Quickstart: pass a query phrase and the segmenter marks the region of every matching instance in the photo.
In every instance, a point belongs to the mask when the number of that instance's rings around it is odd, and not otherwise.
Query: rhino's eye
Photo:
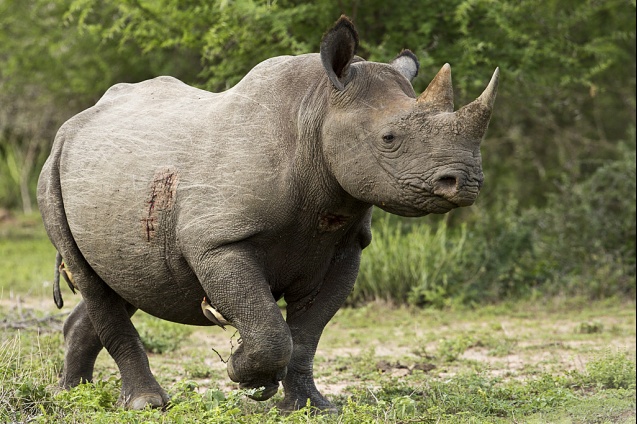
[[[383,141],[387,143],[391,143],[394,139],[395,138],[393,134],[386,134],[382,136]]]

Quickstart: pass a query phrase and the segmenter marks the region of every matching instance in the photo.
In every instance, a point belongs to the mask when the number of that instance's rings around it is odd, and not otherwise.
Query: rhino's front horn
[[[427,108],[427,110],[438,112],[454,112],[453,91],[451,76],[451,67],[447,62],[436,75],[422,94],[418,97],[417,102],[420,105]]]
[[[463,124],[467,132],[472,134],[475,137],[481,139],[486,132],[491,116],[497,92],[499,77],[499,68],[496,68],[492,77],[488,85],[481,95],[477,99],[461,108],[455,114]]]
[[[499,67],[496,67],[493,75],[487,87],[483,92],[475,101],[480,103],[487,107],[490,111],[492,109],[494,104],[497,92],[498,85],[499,79]]]

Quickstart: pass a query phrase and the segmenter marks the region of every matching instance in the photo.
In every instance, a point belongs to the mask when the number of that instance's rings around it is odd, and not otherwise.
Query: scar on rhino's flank
[[[164,168],[156,171],[150,186],[150,194],[146,202],[146,207],[145,214],[141,220],[144,234],[147,241],[150,242],[155,235],[158,225],[158,219],[157,212],[170,209],[173,205],[178,181],[176,170],[169,168]]]

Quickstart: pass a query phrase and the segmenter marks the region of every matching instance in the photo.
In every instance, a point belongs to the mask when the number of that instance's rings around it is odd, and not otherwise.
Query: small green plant
[[[441,339],[438,346],[437,355],[443,362],[452,362],[458,359],[474,342],[473,338],[467,335],[458,335],[458,336]]]
[[[114,377],[111,377],[106,380],[97,380],[92,383],[87,383],[81,384],[68,390],[61,390],[55,396],[55,402],[77,410],[88,412],[103,410],[111,410],[115,408],[121,386],[120,380]]]
[[[586,374],[582,377],[585,383],[591,384],[610,389],[629,389],[634,390],[636,386],[636,366],[634,360],[631,360],[625,352],[607,350],[600,357],[590,362],[586,366]]]
[[[206,365],[204,361],[199,359],[187,362],[184,367],[186,373],[190,378],[199,379],[209,378],[213,375],[213,371],[210,367]]]

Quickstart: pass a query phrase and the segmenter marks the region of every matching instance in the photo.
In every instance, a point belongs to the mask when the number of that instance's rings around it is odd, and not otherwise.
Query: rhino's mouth
[[[410,204],[406,202],[405,204],[395,205],[386,204],[381,202],[378,206],[387,212],[398,215],[408,217],[421,217],[430,214],[443,214],[460,206],[439,196],[424,197],[421,202],[414,202]]]

